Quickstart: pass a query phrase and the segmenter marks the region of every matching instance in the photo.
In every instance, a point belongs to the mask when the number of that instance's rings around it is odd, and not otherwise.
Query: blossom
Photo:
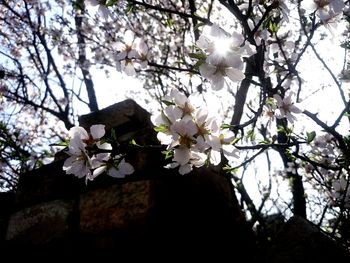
[[[63,170],[65,170],[67,174],[73,174],[78,177],[81,178],[85,176],[89,176],[91,174],[90,170],[91,166],[91,161],[85,149],[86,145],[78,136],[74,136],[70,141],[68,152],[70,156],[70,157],[66,159],[63,166]]]
[[[228,130],[221,130],[221,118],[217,116],[210,116],[208,110],[204,105],[200,105],[197,97],[187,97],[177,90],[173,89],[170,95],[167,99],[168,106],[153,121],[159,126],[155,129],[158,131],[157,137],[163,145],[167,145],[167,150],[173,153],[172,163],[166,165],[166,168],[174,168],[178,167],[180,175],[186,174],[192,171],[193,167],[200,167],[206,164],[218,165],[221,161],[221,154],[224,154],[227,158],[232,157],[238,157],[236,153],[237,149],[231,144],[234,140],[235,136],[233,132]]]
[[[111,12],[103,2],[105,1],[97,0],[87,0],[86,3],[92,6],[98,6],[98,11],[101,16],[105,19],[107,20],[108,18],[112,16]]]
[[[210,158],[210,162],[215,165],[218,165],[221,161],[221,152],[226,158],[233,157],[238,158],[237,152],[238,150],[230,143],[234,140],[235,136],[233,132],[229,130],[225,129],[225,130],[221,131],[217,134],[209,135],[207,140],[207,144],[211,147]]]
[[[293,114],[293,113],[297,114],[302,112],[302,110],[295,105],[292,101],[291,96],[292,98],[292,93],[289,94],[282,99],[280,95],[276,94],[275,93],[274,98],[277,102],[276,117],[279,118],[287,118],[288,121],[292,123],[296,120],[296,118]]]
[[[129,163],[125,162],[125,158],[119,159],[122,157],[118,156],[114,157],[112,161],[113,164],[106,162],[109,158],[109,156],[100,156],[100,160],[95,159],[95,164],[98,168],[95,169],[91,178],[93,179],[104,172],[108,175],[112,177],[119,178],[124,178],[126,174],[127,175],[131,174],[135,171],[134,170],[133,166]]]
[[[245,77],[245,76],[242,70],[243,68],[243,62],[239,56],[232,54],[228,56],[220,59],[213,57],[209,58],[206,63],[200,65],[199,70],[201,75],[211,81],[212,87],[215,90],[220,90],[224,87],[225,81],[225,77],[227,77],[234,82],[242,81]]]
[[[317,16],[320,18],[323,23],[327,24],[327,22],[342,12],[345,7],[344,1],[340,0],[305,0],[301,2],[301,7],[305,10],[311,13],[312,12],[316,11]]]
[[[243,72],[244,66],[242,57],[254,55],[256,48],[246,43],[244,37],[236,32],[231,35],[227,33],[215,24],[210,27],[204,27],[203,32],[196,43],[198,47],[204,51],[206,57],[205,62],[199,66],[199,71],[202,76],[210,81],[214,90],[219,90],[223,88],[225,83],[225,77],[228,77],[231,81],[236,82],[243,80],[245,76]]]
[[[119,42],[115,45],[118,52],[115,54],[114,58],[117,64],[117,69],[123,72],[129,76],[134,76],[136,73],[135,67],[137,69],[145,69],[148,63],[149,54],[149,50],[147,45],[143,39],[135,37],[135,33],[130,30],[127,30],[124,35],[124,42]]]
[[[168,168],[174,168],[179,167],[179,172],[182,176],[183,175],[187,174],[193,170],[193,166],[198,167],[200,167],[204,165],[207,159],[207,155],[203,153],[196,151],[190,149],[186,147],[180,146],[180,147],[175,149],[174,152],[174,158],[171,160],[174,161],[165,167]]]
[[[96,160],[103,160],[106,158],[101,155],[90,157],[88,152],[87,147],[91,147],[95,144],[98,149],[106,150],[110,150],[112,146],[108,143],[102,143],[99,141],[105,134],[105,125],[100,124],[96,125],[92,125],[90,128],[90,134],[82,127],[72,127],[68,132],[70,139],[67,153],[71,156],[65,160],[63,167],[67,174],[73,174],[80,178],[85,177],[90,180],[94,178],[91,173],[91,169],[97,168]]]
[[[344,201],[344,207],[349,208],[350,208],[350,186],[348,180],[343,176],[337,180],[333,181],[332,186],[333,190],[331,193],[332,196],[336,201],[340,203]]]

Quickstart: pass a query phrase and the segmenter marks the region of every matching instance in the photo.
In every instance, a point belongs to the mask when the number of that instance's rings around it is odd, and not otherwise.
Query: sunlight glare
[[[231,39],[227,38],[217,38],[214,42],[215,50],[219,55],[224,56],[226,55],[231,48],[231,43],[232,43]]]

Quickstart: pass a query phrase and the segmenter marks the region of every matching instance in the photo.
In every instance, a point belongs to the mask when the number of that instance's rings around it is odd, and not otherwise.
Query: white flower
[[[190,148],[193,143],[195,139],[194,136],[197,132],[198,130],[197,125],[192,121],[194,120],[187,120],[181,119],[173,124],[170,128],[171,132],[173,136],[173,142],[169,145],[170,149],[178,145],[186,146],[186,147]]]
[[[345,178],[343,175],[341,178],[336,181],[335,180],[332,184],[333,189],[334,189],[331,194],[334,199],[339,202],[343,202],[344,199],[344,205],[346,208],[350,208],[350,187],[349,183]]]
[[[99,124],[97,125],[92,125],[90,128],[90,136],[87,132],[83,127],[72,127],[69,131],[70,143],[69,141],[68,154],[71,156],[65,160],[63,167],[63,170],[65,170],[67,174],[73,174],[78,177],[81,178],[85,176],[89,179],[94,178],[91,173],[91,169],[97,168],[96,160],[102,158],[103,154],[97,157],[90,158],[86,149],[87,146],[96,145],[99,149],[110,150],[112,145],[105,143],[101,144],[100,140],[105,134],[105,125]]]
[[[125,163],[125,159],[122,159],[119,164],[117,168],[115,167],[111,167],[106,173],[112,177],[119,178],[124,178],[126,174],[127,175],[132,174],[134,171],[134,169],[132,165],[126,162]]]
[[[220,131],[217,135],[213,134],[208,136],[207,139],[207,144],[211,147],[210,156],[210,162],[215,165],[218,165],[221,161],[221,153],[223,153],[226,158],[233,157],[238,158],[237,152],[238,150],[230,143],[234,140],[235,136],[233,132],[227,129],[226,129],[222,131]]]
[[[85,149],[86,144],[83,142],[79,136],[78,136],[71,138],[69,146],[68,153],[70,157],[66,159],[63,166],[63,170],[65,170],[67,174],[73,174],[78,177],[81,178],[85,176],[89,176],[91,174],[90,170],[91,166],[91,161]]]
[[[304,0],[300,3],[302,8],[310,13],[316,11],[316,13],[319,17],[323,23],[327,24],[329,20],[330,20],[339,14],[344,10],[345,6],[344,1],[342,0]]]
[[[287,166],[288,166],[286,169],[286,171],[292,173],[292,174],[296,174],[297,172],[297,168],[295,163],[293,162],[287,162]]]
[[[89,5],[94,6],[98,6],[98,11],[101,16],[105,19],[107,20],[108,18],[112,16],[111,11],[101,2],[103,1],[95,0],[88,0],[85,2]]]
[[[179,167],[179,174],[184,175],[192,171],[193,167],[193,166],[198,167],[200,167],[204,165],[207,159],[207,155],[203,153],[198,152],[185,147],[179,147],[174,150],[174,152],[173,163],[170,164],[165,167],[168,168],[174,168]]]
[[[125,159],[120,160],[121,156],[116,156],[114,157],[112,162],[109,162],[110,157],[110,153],[100,153],[102,154],[97,154],[92,160],[92,166],[94,170],[93,173],[88,179],[92,180],[104,172],[106,172],[109,176],[117,178],[124,178],[126,174],[127,175],[131,174],[135,171],[134,170],[133,166],[125,161]]]
[[[107,162],[110,158],[111,153],[101,153],[94,155],[91,159],[91,168],[94,169],[93,173],[85,178],[87,179],[85,180],[92,180],[102,173],[107,169]]]
[[[287,118],[288,121],[292,123],[296,120],[296,117],[291,113],[293,113],[297,114],[302,112],[302,110],[296,106],[295,105],[292,101],[291,96],[292,98],[292,96],[291,92],[290,94],[286,96],[282,99],[280,95],[276,94],[275,93],[274,98],[277,102],[277,106],[278,108],[276,111],[276,117],[279,118]]]
[[[199,68],[200,74],[205,78],[211,81],[212,87],[215,90],[220,90],[224,87],[225,81],[225,77],[227,77],[234,82],[242,81],[245,77],[245,76],[242,70],[243,65],[243,61],[241,60],[239,56],[234,55],[230,55],[217,61],[217,57],[213,57],[209,59],[209,63],[203,63]]]
[[[212,87],[214,90],[218,90],[222,89],[225,83],[225,77],[228,77],[231,81],[235,82],[243,80],[245,76],[243,72],[244,65],[242,57],[253,55],[256,51],[254,47],[246,43],[243,35],[235,32],[231,35],[227,33],[216,25],[209,27],[204,27],[202,34],[196,43],[198,47],[202,49],[207,54],[206,62],[200,65],[199,69],[202,76],[211,81]]]

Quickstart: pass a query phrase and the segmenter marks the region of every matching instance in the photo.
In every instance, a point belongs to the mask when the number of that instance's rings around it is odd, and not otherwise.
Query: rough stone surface
[[[150,114],[136,103],[134,100],[129,99],[124,101],[117,103],[99,111],[80,116],[79,119],[79,124],[87,130],[89,130],[92,125],[97,124],[104,124],[107,131],[108,131],[112,128],[114,128],[119,140],[123,142],[123,138],[127,138],[131,137],[134,133],[141,130],[145,127],[151,127]]]
[[[15,204],[14,209],[16,210],[43,202],[46,202],[59,199],[74,199],[79,193],[81,187],[84,186],[83,182],[74,176],[65,174],[62,168],[63,166],[63,159],[62,161],[54,162],[44,166],[36,170],[31,171],[21,176],[17,188],[15,198]]]
[[[152,191],[152,181],[139,181],[137,182],[131,182],[123,184],[117,184],[104,188],[93,190],[82,195],[80,199],[80,225],[82,233],[93,233],[95,234],[116,229],[126,229],[134,224],[143,224],[153,204]]]
[[[14,240],[23,242],[27,242],[31,244],[42,244],[58,238],[63,238],[68,233],[69,229],[68,219],[73,210],[73,202],[71,201],[56,200],[51,202],[44,203],[29,207],[26,208],[11,215],[9,222],[7,233],[7,240]]]

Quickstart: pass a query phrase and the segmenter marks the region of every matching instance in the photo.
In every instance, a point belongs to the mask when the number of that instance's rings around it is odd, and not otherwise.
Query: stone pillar
[[[31,255],[48,255],[58,252],[63,258],[82,254],[86,256],[101,254],[137,256],[140,250],[152,257],[166,251],[170,257],[192,255],[203,259],[208,255],[216,255],[221,257],[232,256],[238,253],[248,259],[254,258],[254,237],[251,230],[247,228],[245,218],[239,206],[230,182],[225,175],[208,168],[195,169],[192,173],[184,176],[179,175],[176,170],[163,169],[164,161],[150,118],[150,114],[130,99],[102,110],[79,117],[80,125],[88,129],[94,124],[106,124],[107,133],[114,129],[121,147],[129,150],[127,160],[135,166],[135,173],[121,180],[102,175],[86,185],[83,179],[79,180],[72,175],[66,175],[62,169],[64,160],[60,160],[34,171],[21,176],[15,199],[14,209],[10,217],[7,238],[9,246],[24,249]],[[129,149],[125,146],[131,138],[139,144],[153,147],[136,147]],[[130,247],[136,254],[129,254]]]

